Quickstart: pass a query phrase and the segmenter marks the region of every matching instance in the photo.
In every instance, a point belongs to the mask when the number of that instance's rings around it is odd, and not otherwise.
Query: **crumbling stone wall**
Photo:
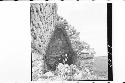
[[[31,17],[30,21],[31,27],[31,36],[32,42],[31,40],[31,44],[32,64],[32,80],[38,80],[43,74],[44,69],[47,69],[44,67],[46,67],[44,63],[44,57],[46,54],[46,50],[47,48],[53,33],[55,29],[55,27],[59,27],[66,31],[67,35],[68,36],[71,43],[72,48],[73,50],[77,55],[78,56],[73,56],[74,60],[73,60],[75,65],[76,65],[80,68],[88,67],[91,71],[93,61],[94,53],[93,49],[90,48],[88,44],[82,41],[81,42],[79,36],[79,32],[77,32],[75,28],[68,24],[68,22],[63,18],[59,16],[58,17],[57,10],[57,5],[54,3],[40,3],[42,4],[36,3],[31,3],[30,9]]]
[[[78,67],[85,68],[85,67],[88,68],[91,72],[93,70],[92,67],[93,69],[94,56],[95,52],[93,48],[90,48],[89,44],[85,43],[87,42],[81,41],[79,36],[80,32],[77,32],[75,28],[73,26],[69,25],[67,21],[64,19],[60,17],[59,16],[59,21],[56,22],[56,25],[60,26],[64,26],[61,28],[65,28],[63,29],[66,30],[66,31],[71,43],[71,45],[74,51],[77,55],[78,56],[74,56],[74,65],[75,63]]]
[[[51,35],[54,30],[54,25],[57,14],[57,8],[55,3],[40,3],[42,4],[35,3],[31,3],[30,9],[31,17],[30,21],[31,27],[31,35],[32,43],[31,41],[32,51],[32,80],[36,80],[40,78],[39,77],[42,75],[44,66],[44,62],[43,57],[46,53],[45,54],[46,48],[47,46]]]

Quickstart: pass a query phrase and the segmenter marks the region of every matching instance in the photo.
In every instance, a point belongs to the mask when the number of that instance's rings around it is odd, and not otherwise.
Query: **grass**
[[[94,73],[99,76],[105,76],[103,77],[108,76],[108,57],[106,56],[99,56],[94,58],[95,59],[94,66]]]

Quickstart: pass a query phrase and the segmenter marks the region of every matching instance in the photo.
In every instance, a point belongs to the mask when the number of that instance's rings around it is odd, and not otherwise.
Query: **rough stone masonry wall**
[[[60,23],[65,26],[64,28],[67,32],[69,38],[71,42],[71,45],[76,54],[77,54],[75,58],[75,65],[81,69],[87,68],[88,69],[91,71],[93,71],[94,56],[95,52],[93,48],[90,48],[89,44],[88,44],[85,42],[80,40],[79,34],[81,33],[77,32],[75,28],[68,24],[69,23],[65,20],[61,20],[63,21],[61,22]]]
[[[35,3],[31,3],[30,9],[31,17],[30,21],[31,27],[31,36],[32,42],[31,40],[32,52],[32,80],[36,80],[40,78],[39,77],[42,75],[43,71],[43,65],[44,67],[43,63],[44,63],[43,57],[46,53],[45,54],[46,48],[47,46],[51,35],[54,30],[54,22],[55,24],[54,19],[56,18],[57,14],[56,15],[57,8],[55,3],[40,3],[42,4]]]
[[[32,42],[31,40],[32,52],[32,80],[37,80],[41,77],[43,73],[44,63],[43,57],[46,53],[46,49],[48,45],[50,38],[55,29],[55,26],[63,26],[62,28],[66,30],[68,36],[71,42],[71,45],[73,49],[77,55],[76,60],[76,65],[80,67],[81,66],[87,66],[91,68],[92,68],[91,65],[92,67],[91,63],[93,63],[94,51],[90,48],[88,44],[82,41],[81,42],[79,36],[79,32],[77,32],[75,28],[70,25],[69,25],[67,21],[61,17],[57,15],[57,5],[54,3],[40,3],[42,4],[36,3],[31,3],[30,9],[31,15],[31,36]]]

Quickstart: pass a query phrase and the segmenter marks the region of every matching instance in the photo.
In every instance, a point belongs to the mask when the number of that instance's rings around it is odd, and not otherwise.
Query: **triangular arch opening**
[[[47,48],[45,58],[45,63],[47,67],[47,70],[55,71],[57,66],[59,63],[66,64],[70,65],[74,63],[74,59],[75,53],[72,48],[70,39],[69,38],[65,29],[64,30],[64,26],[56,26],[54,31],[50,39],[50,41]]]

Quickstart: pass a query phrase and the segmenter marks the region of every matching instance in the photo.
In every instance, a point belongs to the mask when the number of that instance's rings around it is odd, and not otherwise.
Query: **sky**
[[[80,39],[83,41],[87,42],[90,46],[92,49],[93,47],[96,53],[95,57],[96,56],[107,56],[107,4],[103,3],[59,3],[57,4],[58,6],[58,14],[68,21],[69,24],[75,27],[75,30],[76,28],[79,33],[80,31]]]

